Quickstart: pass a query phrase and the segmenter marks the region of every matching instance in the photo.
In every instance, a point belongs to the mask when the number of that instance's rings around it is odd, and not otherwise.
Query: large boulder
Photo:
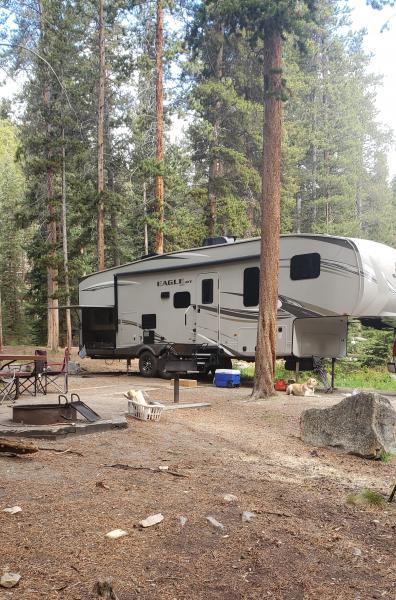
[[[328,446],[339,447],[348,452],[365,457],[376,458],[384,451],[389,452],[396,452],[396,412],[392,407],[388,399],[378,394],[362,392],[346,398],[332,407],[321,409],[310,409],[303,412],[300,419],[301,440],[316,446]]]

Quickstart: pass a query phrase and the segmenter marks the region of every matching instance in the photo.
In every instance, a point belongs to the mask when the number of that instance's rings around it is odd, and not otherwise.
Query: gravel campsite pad
[[[373,462],[327,449],[309,447],[299,440],[298,419],[303,408],[329,405],[341,397],[293,398],[280,393],[271,401],[251,402],[248,388],[221,391],[207,384],[182,392],[182,401],[212,403],[210,408],[164,412],[159,422],[144,422],[129,418],[129,429],[39,442],[40,446],[78,450],[83,456],[69,452],[61,454],[44,450],[19,458],[0,456],[0,508],[19,506],[22,510],[14,514],[1,511],[1,569],[22,575],[17,587],[0,590],[0,597],[22,600],[55,599],[86,600],[97,597],[92,589],[99,578],[111,577],[118,600],[143,600],[322,599],[395,598],[396,502],[379,507],[347,504],[347,497],[366,488],[388,495],[396,481],[395,462]],[[138,384],[153,388],[149,398],[171,403],[172,389],[169,382],[122,376],[72,379],[72,388],[80,390],[86,402],[96,410],[95,397],[108,391],[110,404],[114,395],[118,413],[124,402],[121,391]],[[138,524],[152,515],[157,523],[144,529]],[[114,530],[125,532],[112,540],[105,535]],[[243,512],[253,514],[241,520]]]

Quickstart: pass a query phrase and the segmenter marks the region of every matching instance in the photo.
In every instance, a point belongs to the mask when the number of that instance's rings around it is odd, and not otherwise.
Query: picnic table
[[[45,371],[47,362],[47,353],[44,351],[36,351],[36,353],[31,355],[22,354],[0,353],[0,404],[5,398],[9,398],[15,401],[24,391],[35,396],[38,389],[46,394],[46,381],[41,379],[42,375]]]

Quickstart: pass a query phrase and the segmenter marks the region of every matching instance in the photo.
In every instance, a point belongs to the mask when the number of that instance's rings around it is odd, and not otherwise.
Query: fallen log
[[[38,452],[38,448],[36,444],[32,442],[17,440],[19,439],[7,438],[0,438],[0,453],[25,454],[30,454]]]

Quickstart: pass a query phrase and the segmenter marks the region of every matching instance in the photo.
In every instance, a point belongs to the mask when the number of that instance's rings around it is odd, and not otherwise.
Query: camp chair
[[[36,349],[35,354],[36,357],[34,361],[33,368],[29,371],[19,371],[15,372],[16,386],[16,399],[25,392],[26,392],[33,396],[36,396],[38,392],[45,394],[47,393],[46,374],[46,369],[47,363],[46,358],[47,354],[46,351]]]
[[[64,353],[64,357],[62,362],[48,362],[46,368],[45,374],[47,387],[52,384],[56,389],[58,391],[62,393],[68,393],[68,365],[70,357],[68,348],[65,348]],[[61,385],[56,381],[63,379],[63,385]]]
[[[15,401],[16,395],[16,384],[15,373],[11,371],[0,371],[0,405],[6,400],[10,400]]]

